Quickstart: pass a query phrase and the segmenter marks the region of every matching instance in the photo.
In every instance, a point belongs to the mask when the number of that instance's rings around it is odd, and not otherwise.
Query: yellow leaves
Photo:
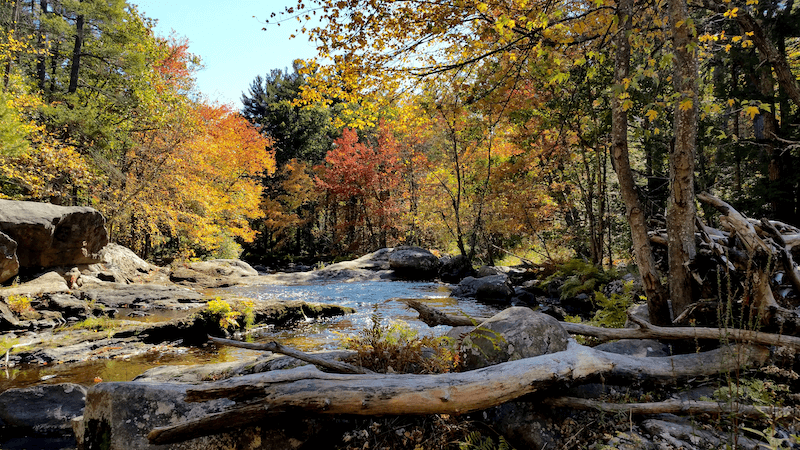
[[[476,9],[481,13],[485,13],[488,9],[488,5],[485,3],[482,2],[477,4]]]
[[[744,109],[744,113],[752,120],[759,114],[760,114],[760,108],[757,106],[750,105],[752,106],[749,106]]]
[[[685,98],[684,100],[680,101],[678,106],[679,110],[683,111],[687,111],[691,109],[692,109],[694,103],[692,99],[690,98]]]
[[[728,10],[724,13],[723,14],[724,17],[731,19],[731,18],[735,18],[737,17],[739,8],[738,7],[734,7],[734,8]]]
[[[645,115],[648,120],[652,122],[653,121],[658,117],[658,113],[656,110],[650,109],[649,109],[646,113]]]

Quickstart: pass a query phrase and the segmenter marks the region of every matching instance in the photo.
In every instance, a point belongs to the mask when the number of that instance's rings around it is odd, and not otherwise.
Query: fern
[[[467,435],[464,442],[459,443],[459,450],[514,450],[502,435],[498,438],[498,442],[496,445],[491,437],[483,437],[481,433],[477,431],[473,431]]]

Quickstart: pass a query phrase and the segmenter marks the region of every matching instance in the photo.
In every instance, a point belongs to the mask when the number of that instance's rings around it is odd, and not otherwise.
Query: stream
[[[325,284],[292,286],[264,285],[231,288],[208,292],[212,296],[233,296],[251,298],[255,300],[280,299],[337,304],[354,308],[355,314],[321,320],[309,320],[285,328],[270,326],[256,328],[247,339],[256,342],[275,341],[304,351],[327,350],[338,348],[343,337],[350,336],[371,325],[373,314],[378,313],[385,325],[392,320],[401,320],[420,333],[443,334],[448,330],[447,326],[429,327],[417,319],[417,313],[404,305],[402,299],[417,299],[448,313],[463,313],[473,317],[488,317],[500,311],[498,307],[480,303],[472,299],[457,299],[449,297],[451,287],[443,284],[427,282],[370,281],[366,282],[338,282]],[[51,365],[26,365],[0,370],[0,391],[34,385],[70,382],[87,385],[102,381],[129,381],[149,369],[161,365],[180,365],[211,364],[241,359],[259,353],[251,350],[211,345],[203,348],[166,346],[143,354],[123,359],[98,359],[82,363]]]

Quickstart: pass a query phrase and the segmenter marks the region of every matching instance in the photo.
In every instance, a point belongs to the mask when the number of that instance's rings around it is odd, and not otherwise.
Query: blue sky
[[[210,100],[232,104],[237,108],[241,107],[241,94],[247,90],[256,75],[264,75],[273,69],[290,68],[293,60],[297,58],[309,58],[317,55],[313,45],[302,36],[289,40],[296,27],[296,21],[279,26],[270,25],[263,32],[264,22],[271,13],[283,10],[285,5],[297,5],[295,0],[237,0],[228,2],[205,0],[129,0],[129,3],[136,4],[144,15],[159,20],[156,30],[159,35],[166,36],[173,30],[179,35],[189,39],[191,52],[201,57],[205,68],[196,74],[199,91]]]

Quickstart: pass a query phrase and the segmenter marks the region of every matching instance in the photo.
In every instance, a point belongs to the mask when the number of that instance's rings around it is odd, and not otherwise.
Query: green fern
[[[513,449],[503,436],[499,436],[497,445],[491,437],[483,437],[481,433],[477,431],[473,431],[467,435],[465,441],[459,443],[459,450],[513,450]]]

